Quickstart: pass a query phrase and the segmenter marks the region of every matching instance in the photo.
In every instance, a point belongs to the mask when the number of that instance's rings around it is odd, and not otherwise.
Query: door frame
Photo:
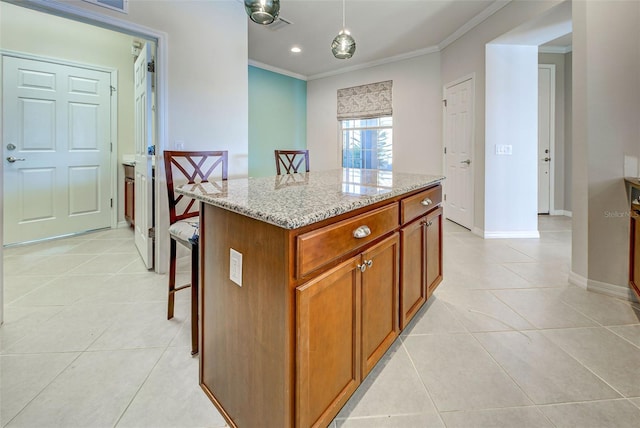
[[[549,162],[549,215],[555,215],[562,214],[562,212],[556,212],[554,200],[555,198],[555,159],[556,155],[555,148],[556,119],[555,115],[556,93],[556,64],[548,64],[538,63],[538,71],[542,68],[550,70],[549,98],[550,110],[549,114],[550,118],[549,131],[550,135],[549,140],[550,161]],[[539,137],[538,139],[538,149],[539,147]]]
[[[475,164],[475,126],[476,118],[475,116],[476,108],[475,104],[476,100],[476,73],[472,72],[459,78],[449,82],[443,85],[442,94],[442,148],[441,152],[442,156],[442,175],[446,177],[446,170],[447,166],[446,161],[447,156],[445,152],[447,137],[447,129],[446,124],[447,122],[445,102],[447,94],[447,90],[468,80],[471,80],[471,94],[473,98],[470,104],[472,109],[470,120],[471,133],[470,138],[470,154],[473,167],[471,175],[471,199],[470,204],[471,218],[470,231],[476,235],[483,236],[483,232],[475,227],[475,201],[476,197],[475,186],[475,178],[477,171]],[[446,197],[446,179],[442,182],[443,186],[443,197]],[[443,216],[446,220],[446,201],[443,202]]]
[[[118,138],[117,134],[118,124],[117,112],[118,94],[118,70],[113,68],[83,63],[46,56],[32,54],[4,49],[0,49],[0,64],[4,64],[4,57],[11,57],[55,64],[109,73],[110,77],[110,85],[113,89],[110,98],[110,150],[109,154],[110,192],[110,197],[113,202],[117,193],[117,151],[114,152],[113,147],[118,147]],[[110,217],[110,228],[117,228],[117,210],[112,202]],[[0,197],[4,198],[3,193]],[[3,168],[0,172],[3,174]]]
[[[155,163],[156,167],[155,194],[155,230],[168,230],[169,224],[168,215],[160,215],[167,212],[166,199],[160,196],[166,193],[164,175],[164,165],[157,160],[167,145],[168,127],[168,65],[168,33],[129,21],[93,11],[69,4],[43,0],[25,0],[21,1],[7,0],[11,3],[45,13],[55,15],[96,26],[154,41],[156,45],[156,55],[155,59],[156,123],[155,127],[156,137]],[[153,268],[156,273],[165,273],[169,257],[168,253],[169,241],[168,233],[155,233],[154,251],[157,258]]]

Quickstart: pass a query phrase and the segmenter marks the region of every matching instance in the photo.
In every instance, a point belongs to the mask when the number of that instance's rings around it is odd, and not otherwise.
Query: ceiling
[[[356,53],[351,59],[341,60],[334,58],[330,49],[331,42],[342,27],[342,0],[281,0],[280,18],[292,23],[288,25],[281,21],[265,26],[248,21],[249,59],[256,65],[269,67],[303,79],[314,79],[390,61],[436,51],[443,48],[465,32],[507,4],[511,0],[346,0],[346,26],[356,41]],[[300,47],[303,52],[295,54],[289,50],[294,46]]]

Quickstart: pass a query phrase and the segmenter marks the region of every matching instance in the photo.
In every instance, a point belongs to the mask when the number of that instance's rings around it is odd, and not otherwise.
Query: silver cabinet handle
[[[373,263],[373,260],[369,259],[371,260],[366,260],[365,263],[368,268],[371,268]]]
[[[6,158],[8,162],[13,163],[17,161],[26,161],[26,159],[24,158],[16,158],[12,156],[10,156]]]
[[[420,202],[424,206],[428,206],[432,204],[433,202],[430,198],[426,198]]]
[[[427,227],[429,227],[433,225],[433,223],[431,220],[426,223]]]
[[[362,272],[366,272],[365,271],[367,267],[368,266],[364,263],[362,264],[357,264],[357,268]]]
[[[371,231],[369,227],[365,225],[358,227],[353,233],[353,237],[357,239],[365,238],[371,234]]]

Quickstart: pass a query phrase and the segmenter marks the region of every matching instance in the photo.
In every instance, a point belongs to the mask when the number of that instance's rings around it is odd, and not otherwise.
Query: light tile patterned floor
[[[445,222],[444,245],[445,279],[431,300],[402,334],[335,419],[331,427],[637,427],[640,416],[640,306],[576,288],[567,282],[570,259],[570,219],[565,217],[540,217],[541,239],[483,240],[451,222]],[[6,427],[225,427],[225,422],[197,385],[198,359],[190,357],[189,294],[179,292],[175,319],[166,321],[166,277],[147,272],[139,261],[130,230],[118,229],[4,250],[5,324],[0,330],[0,426]],[[182,276],[188,276],[188,257],[179,264]]]

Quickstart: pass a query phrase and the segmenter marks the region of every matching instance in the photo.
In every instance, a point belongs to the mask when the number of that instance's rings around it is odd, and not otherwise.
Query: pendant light
[[[280,0],[244,0],[245,10],[251,20],[259,24],[266,25],[273,23],[278,18],[280,7]]]
[[[331,46],[331,49],[334,56],[339,59],[348,59],[352,57],[355,52],[356,48],[356,43],[354,39],[346,28],[346,21],[345,17],[346,5],[345,7],[346,0],[343,0],[343,24],[342,29],[334,39]]]

